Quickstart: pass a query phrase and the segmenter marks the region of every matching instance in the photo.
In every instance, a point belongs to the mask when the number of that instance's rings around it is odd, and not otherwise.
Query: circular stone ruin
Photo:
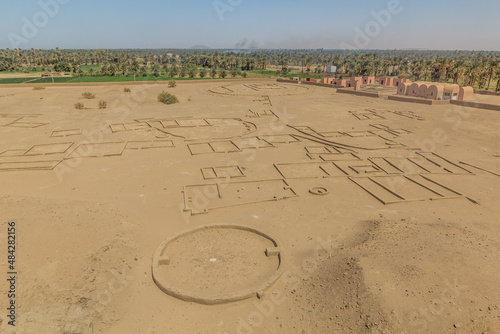
[[[229,225],[211,225],[201,227],[185,232],[180,233],[164,241],[157,249],[153,257],[152,272],[154,281],[163,292],[185,301],[207,304],[221,304],[241,300],[255,296],[260,296],[264,290],[274,283],[283,272],[283,258],[276,240],[257,230],[243,226]]]
[[[315,187],[311,189],[310,188],[309,192],[314,195],[318,195],[323,196],[328,194],[329,192],[326,188],[322,187]]]

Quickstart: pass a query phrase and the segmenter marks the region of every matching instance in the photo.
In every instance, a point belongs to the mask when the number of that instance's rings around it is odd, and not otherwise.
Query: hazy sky
[[[0,5],[0,48],[106,48],[190,48],[195,45],[203,45],[213,48],[319,48],[333,49],[342,48],[388,49],[422,48],[435,49],[500,50],[500,0],[475,1],[465,0],[293,0],[119,0],[29,0],[15,1],[1,0]]]

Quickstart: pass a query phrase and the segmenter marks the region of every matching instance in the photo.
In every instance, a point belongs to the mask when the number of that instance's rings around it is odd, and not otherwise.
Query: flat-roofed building
[[[375,76],[365,76],[363,77],[362,78],[362,83],[365,84],[375,84],[376,82]]]

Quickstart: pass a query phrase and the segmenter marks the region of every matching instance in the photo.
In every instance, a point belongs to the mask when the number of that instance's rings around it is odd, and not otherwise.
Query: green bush
[[[173,79],[168,81],[168,86],[171,87],[176,87],[177,85],[176,81]]]
[[[107,102],[103,100],[102,100],[100,101],[99,102],[99,109],[105,109],[107,106]]]
[[[124,92],[129,93],[127,92],[131,92],[131,89],[129,88],[124,88]]]
[[[83,109],[84,109],[84,104],[79,102],[80,103],[77,103],[74,105],[75,109],[80,109],[78,110]]]
[[[86,99],[93,99],[95,98],[95,94],[94,94],[90,92],[84,92],[86,93],[82,93],[82,96]]]
[[[33,90],[43,90],[46,88],[43,86],[35,86],[34,85]]]
[[[178,98],[174,95],[171,94],[164,91],[158,95],[158,101],[165,104],[170,104],[179,103]]]

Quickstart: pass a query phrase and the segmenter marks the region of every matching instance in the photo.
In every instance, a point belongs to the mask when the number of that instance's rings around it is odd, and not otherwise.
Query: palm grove
[[[30,73],[47,71],[64,72],[71,72],[73,76],[145,77],[192,78],[205,78],[246,77],[249,72],[274,74],[278,76],[303,75],[324,75],[328,65],[337,65],[337,76],[371,75],[380,76],[397,76],[419,81],[451,82],[491,90],[500,91],[500,52],[474,51],[412,51],[384,50],[376,51],[322,50],[249,50],[237,51],[180,49],[116,50],[56,50],[36,50],[6,49],[0,50],[0,72],[9,71]]]

